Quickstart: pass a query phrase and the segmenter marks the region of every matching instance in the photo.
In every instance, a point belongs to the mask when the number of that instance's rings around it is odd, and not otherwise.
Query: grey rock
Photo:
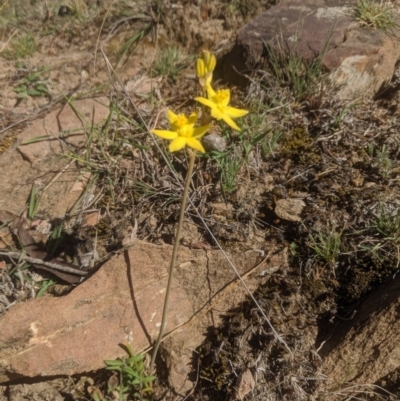
[[[226,150],[227,145],[227,141],[219,135],[214,133],[210,133],[212,134],[207,135],[202,138],[202,143],[204,147],[207,151],[217,151],[222,152]]]

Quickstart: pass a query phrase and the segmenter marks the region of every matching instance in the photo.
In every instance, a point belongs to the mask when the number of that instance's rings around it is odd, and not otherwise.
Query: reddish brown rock
[[[59,298],[44,298],[32,299],[9,310],[0,319],[0,383],[21,377],[68,375],[90,371],[104,367],[104,360],[127,355],[118,344],[130,343],[135,353],[143,352],[156,337],[159,329],[172,247],[167,245],[159,246],[138,241],[129,251],[109,261],[96,273],[66,296]],[[200,343],[207,327],[213,323],[218,324],[219,318],[228,309],[243,300],[246,293],[240,285],[235,286],[235,297],[228,291],[226,296],[213,301],[216,311],[209,307],[210,299],[236,277],[220,251],[192,250],[180,247],[166,330],[167,333],[190,320],[193,315],[203,307],[207,312],[182,327],[171,336],[163,348],[163,355],[171,355],[170,363],[173,370],[169,373],[176,389],[185,385],[192,349]],[[259,259],[256,251],[233,258],[236,265],[241,274],[254,266]],[[282,252],[278,252],[268,261],[273,267],[282,266],[286,261]],[[248,280],[251,289],[260,281],[256,276]]]
[[[169,248],[139,243],[130,252],[120,256],[102,267],[97,273],[66,296],[61,298],[43,298],[30,300],[11,309],[0,319],[0,374],[2,381],[23,376],[31,377],[64,374],[68,375],[97,369],[104,366],[103,359],[111,359],[125,354],[118,344],[131,343],[136,352],[142,351],[157,334],[167,275],[166,267]],[[183,322],[192,310],[183,290],[176,280],[172,293],[170,314],[167,330]],[[189,255],[183,251],[182,257],[186,259]]]
[[[47,188],[41,197],[37,212],[53,218],[63,216],[76,203],[85,186],[75,184],[87,181],[75,164],[59,155],[71,149],[76,149],[84,144],[86,137],[85,130],[87,131],[92,123],[99,124],[107,117],[109,110],[107,106],[109,100],[105,97],[94,100],[86,99],[73,102],[79,117],[69,105],[53,111],[44,118],[36,121],[18,136],[19,147],[16,149],[10,148],[0,156],[0,203],[2,209],[18,214],[24,210],[33,184],[38,192],[47,186]],[[41,136],[49,136],[53,139],[44,140],[24,145],[20,144]],[[69,129],[71,135],[62,139],[59,137],[62,130],[66,135]]]
[[[35,122],[17,137],[20,144],[18,149],[26,160],[33,164],[41,160],[49,155],[59,154],[67,151],[69,146],[75,147],[83,145],[86,139],[86,135],[92,124],[96,125],[105,120],[109,113],[108,103],[110,102],[107,97],[96,99],[84,99],[73,102],[73,108],[67,103],[63,108],[55,110],[49,114],[43,119]],[[42,136],[42,140],[30,143],[29,142]]]
[[[400,336],[400,327],[399,312],[400,298],[399,293],[400,275],[396,275],[396,277],[370,295],[364,303],[354,311],[354,316],[342,321],[321,348],[320,355],[324,358],[322,372],[327,379],[323,386],[326,392],[333,388],[341,389],[360,387],[367,384],[379,384],[384,385],[381,381],[392,374],[395,378],[400,368],[400,350],[398,344]],[[341,399],[330,396],[332,400]]]
[[[353,18],[356,0],[284,0],[257,17],[239,32],[236,43],[231,52],[225,58],[223,68],[225,78],[237,84],[246,83],[245,75],[257,68],[262,68],[268,57],[265,45],[269,45],[276,51],[295,52],[304,59],[311,60],[323,55],[322,64],[329,71],[336,71],[332,78],[340,88],[339,97],[346,98],[369,94],[375,95],[393,76],[395,64],[400,56],[400,41],[395,34],[389,35],[381,30],[362,27]],[[395,10],[392,18],[398,18]]]

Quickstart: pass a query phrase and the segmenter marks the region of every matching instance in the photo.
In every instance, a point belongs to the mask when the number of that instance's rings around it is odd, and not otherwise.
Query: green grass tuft
[[[13,39],[9,44],[8,48],[4,49],[4,50],[1,54],[5,59],[10,60],[16,60],[23,59],[29,57],[35,53],[37,49],[36,41],[33,35],[29,33],[25,33]]]
[[[177,77],[179,72],[187,66],[191,58],[181,51],[179,47],[175,46],[169,46],[161,51],[153,66],[153,73],[155,76],[170,77],[175,81]]]
[[[392,28],[396,27],[396,24],[393,18],[393,5],[390,1],[358,0],[357,5],[354,11],[354,15],[357,22],[362,26],[370,27],[370,28],[383,30],[385,32]]]

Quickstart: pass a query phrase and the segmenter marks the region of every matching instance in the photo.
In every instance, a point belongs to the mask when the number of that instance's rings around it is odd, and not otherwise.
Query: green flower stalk
[[[196,128],[194,128],[195,123],[196,125],[198,114],[193,112],[188,118],[182,114],[178,115],[169,110],[167,114],[169,121],[171,130],[151,130],[152,133],[162,138],[172,141],[169,146],[170,152],[175,152],[184,148],[187,146],[195,150],[187,149],[189,160],[188,170],[181,202],[180,213],[173,251],[170,267],[168,280],[163,309],[162,318],[159,334],[155,345],[153,349],[150,365],[150,372],[153,372],[154,364],[165,329],[167,315],[170,295],[179,243],[181,238],[181,232],[187,201],[188,194],[193,172],[196,155],[196,150],[205,153],[204,148],[199,140],[207,131],[212,126],[210,124]]]

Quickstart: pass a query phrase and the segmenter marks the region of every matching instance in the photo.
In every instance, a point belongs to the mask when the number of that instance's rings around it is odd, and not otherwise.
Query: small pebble
[[[222,152],[226,150],[227,144],[226,140],[219,135],[217,134],[212,133],[207,135],[202,138],[202,143],[206,151],[215,151]]]

